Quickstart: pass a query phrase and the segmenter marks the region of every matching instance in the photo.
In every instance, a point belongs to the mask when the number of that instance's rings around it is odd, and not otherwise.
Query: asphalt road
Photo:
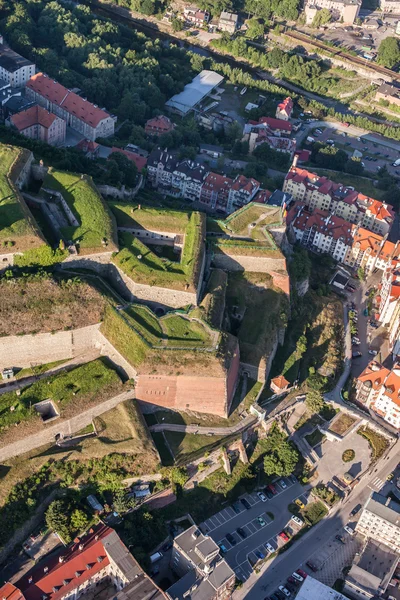
[[[364,504],[373,490],[381,489],[381,483],[385,482],[387,475],[394,470],[398,462],[398,447],[396,443],[391,449],[386,457],[381,459],[378,465],[369,475],[365,477],[351,493],[348,499],[341,503],[331,515],[323,520],[313,528],[302,538],[284,553],[268,563],[260,575],[252,574],[242,587],[233,594],[233,600],[262,600],[283,584],[293,571],[300,567],[311,574],[310,570],[304,565],[318,549],[322,543],[339,533],[343,534],[343,526],[348,522],[352,525],[356,524],[354,518],[349,520],[350,513],[357,504]]]

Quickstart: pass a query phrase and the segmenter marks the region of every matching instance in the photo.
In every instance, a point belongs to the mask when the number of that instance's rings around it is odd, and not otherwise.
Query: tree
[[[70,523],[72,528],[79,533],[85,531],[89,524],[89,520],[85,512],[79,509],[75,509],[71,515]]]
[[[346,162],[345,167],[345,171],[353,175],[362,175],[364,171],[364,168],[360,159],[358,158],[352,157]]]
[[[287,440],[287,436],[283,433],[280,430],[276,423],[274,423],[269,431],[266,439],[263,444],[263,448],[266,452],[264,459],[264,469],[266,474],[269,475],[275,474],[279,476],[284,476],[292,473],[299,459],[299,454],[295,447],[289,442]]]
[[[311,391],[307,393],[307,394],[305,402],[307,407],[314,413],[319,413],[322,409],[325,403],[323,397],[319,391]]]
[[[305,353],[307,349],[307,339],[305,335],[301,335],[296,344],[296,348],[297,352],[301,354],[301,355]]]
[[[391,69],[400,61],[400,49],[399,40],[394,37],[386,37],[380,44],[378,52],[377,62],[382,65]]]
[[[172,28],[174,32],[177,32],[182,31],[184,26],[182,20],[177,18],[174,18],[172,21]]]
[[[311,26],[315,28],[318,28],[326,24],[330,21],[332,16],[329,10],[325,8],[318,10],[313,19]]]
[[[246,37],[252,40],[255,40],[261,38],[264,34],[264,26],[257,18],[253,18],[247,21],[247,26],[248,28],[246,32]]]
[[[114,510],[118,513],[124,513],[135,506],[137,504],[136,500],[132,497],[128,496],[125,489],[121,489],[114,492],[113,502],[113,506]]]
[[[175,483],[182,487],[183,487],[187,480],[188,480],[188,476],[187,471],[185,468],[174,467],[170,469],[170,474],[169,474],[171,482]]]
[[[72,538],[70,531],[70,524],[68,514],[68,503],[64,500],[54,500],[49,506],[45,514],[45,520],[48,527],[58,533],[66,543],[70,542]]]

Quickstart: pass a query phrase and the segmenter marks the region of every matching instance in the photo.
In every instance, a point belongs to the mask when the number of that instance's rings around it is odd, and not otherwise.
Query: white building
[[[353,24],[358,17],[361,5],[361,0],[308,0],[305,6],[306,24],[311,24],[318,11],[325,8],[330,11],[333,19],[336,20],[341,20],[345,24]]]
[[[10,84],[11,88],[20,88],[24,87],[26,83],[35,73],[35,64],[29,60],[23,57],[4,44],[2,36],[0,36],[0,78]]]
[[[400,364],[396,362],[391,371],[373,359],[358,377],[356,381],[356,398],[357,402],[365,406],[372,412],[382,418],[393,427],[400,431]]]
[[[310,576],[308,576],[304,581],[301,586],[296,596],[296,600],[348,600],[344,595],[331,588]]]
[[[355,530],[361,534],[385,545],[398,553],[400,552],[400,508],[399,504],[384,496],[374,491],[364,506]]]

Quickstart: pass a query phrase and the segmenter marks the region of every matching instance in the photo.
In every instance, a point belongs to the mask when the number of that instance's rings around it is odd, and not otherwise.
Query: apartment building
[[[26,85],[26,97],[36,102],[41,106],[66,121],[66,124],[92,141],[99,137],[107,137],[114,134],[115,119],[109,113],[69,90],[43,73],[38,73],[29,79]]]
[[[242,175],[238,175],[234,180],[229,192],[227,208],[227,212],[230,213],[248,204],[256,195],[260,188],[260,183],[256,180],[252,178],[247,178]]]
[[[330,11],[333,20],[339,20],[345,24],[353,24],[358,17],[361,6],[361,0],[308,0],[305,5],[304,9],[306,17],[306,23],[311,24],[318,11],[324,8]]]
[[[182,160],[176,167],[172,174],[170,195],[180,198],[181,197],[191,201],[196,201],[200,199],[201,189],[208,172],[204,165],[188,160]]]
[[[191,23],[196,26],[200,27],[207,24],[210,19],[210,15],[207,11],[201,10],[196,7],[188,7],[184,9],[184,16],[185,20]]]
[[[378,267],[379,256],[386,240],[381,236],[365,229],[359,226],[353,226],[353,243],[344,263],[355,270],[361,268],[368,274]]]
[[[278,104],[276,111],[276,118],[277,120],[281,120],[288,121],[291,117],[293,109],[293,102],[291,98],[287,96],[282,102]]]
[[[168,598],[144,572],[114,530],[100,523],[91,529],[84,536],[75,539],[73,543],[39,562],[19,580],[13,584],[7,582],[0,590],[2,597],[24,600],[76,600],[86,594],[94,595],[99,584],[103,585],[102,596],[105,600],[149,600],[162,600]]]
[[[11,88],[23,88],[28,80],[35,74],[35,64],[17,53],[3,43],[3,38],[0,34],[0,79],[10,84]]]
[[[361,534],[385,545],[398,553],[400,552],[400,508],[399,504],[384,496],[374,491],[364,506],[355,530]]]
[[[30,108],[10,116],[6,123],[6,125],[16,128],[20,134],[32,139],[43,141],[51,145],[57,146],[65,143],[66,131],[66,122],[62,119],[54,114],[49,112],[40,106],[35,105]]]
[[[145,132],[147,135],[154,136],[158,137],[164,134],[169,133],[175,129],[175,125],[168,117],[163,115],[158,116],[148,120],[145,124]]]
[[[296,201],[304,202],[311,209],[327,210],[351,223],[358,224],[379,235],[384,236],[389,233],[394,219],[394,211],[392,206],[361,194],[352,188],[320,176],[305,169],[297,167],[295,161],[284,181],[283,191],[288,191]]]
[[[211,172],[207,174],[202,187],[200,197],[200,202],[210,209],[225,213],[228,203],[229,193],[234,180],[226,176]]]
[[[400,14],[400,4],[399,0],[380,0],[379,3],[379,8],[381,9],[382,13],[389,13]]]
[[[231,597],[235,581],[235,573],[221,556],[219,546],[208,536],[204,536],[197,527],[193,525],[174,539],[170,567],[181,578],[166,591],[167,596],[172,600],[182,600],[186,598],[198,598],[202,600],[226,600]]]
[[[356,399],[359,404],[364,406],[382,418],[395,428],[400,430],[400,363],[396,362],[391,370],[383,366],[376,361],[371,361],[357,379],[356,384]]]

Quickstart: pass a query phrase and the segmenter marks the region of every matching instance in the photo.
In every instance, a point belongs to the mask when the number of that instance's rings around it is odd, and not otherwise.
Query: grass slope
[[[153,231],[162,231],[172,233],[185,233],[187,227],[190,219],[190,213],[188,212],[142,206],[139,210],[138,205],[126,204],[119,202],[110,201],[108,204],[116,219],[118,227],[138,228]]]

